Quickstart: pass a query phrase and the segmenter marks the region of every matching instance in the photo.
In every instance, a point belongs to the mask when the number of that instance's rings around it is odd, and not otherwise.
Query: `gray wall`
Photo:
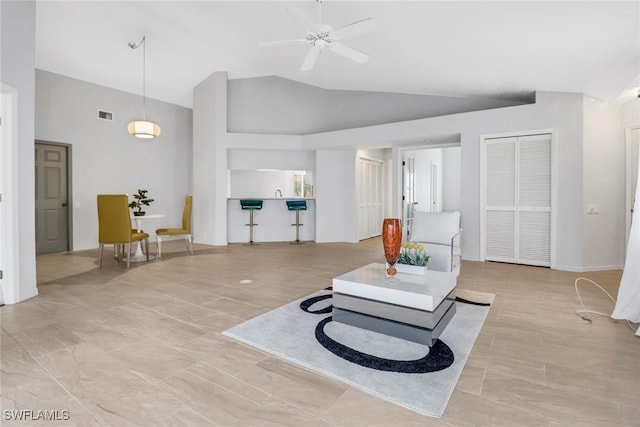
[[[131,195],[139,189],[147,189],[155,202],[146,210],[151,214],[157,213],[166,215],[164,219],[149,220],[145,227],[146,232],[164,226],[176,226],[180,224],[185,195],[191,192],[192,166],[192,110],[147,98],[146,119],[155,120],[163,131],[158,138],[146,140],[133,137],[127,131],[127,122],[142,117],[142,97],[48,72],[36,70],[36,139],[46,141],[70,144],[72,156],[72,200],[70,204],[73,209],[73,250],[97,248],[97,226],[96,195],[102,193],[126,193]],[[104,121],[97,118],[98,109],[113,112],[113,121]]]
[[[18,182],[18,194],[11,195],[11,200],[17,201],[19,213],[16,224],[12,224],[19,237],[19,246],[13,256],[17,256],[19,272],[11,272],[19,285],[16,294],[19,301],[37,295],[35,259],[35,226],[34,157],[34,93],[35,89],[34,76],[35,50],[35,1],[1,1],[0,5],[1,23],[1,59],[0,76],[2,81],[17,90],[18,117],[17,154],[18,161],[14,168],[15,178]]]
[[[357,230],[357,209],[347,201],[355,199],[355,161],[347,160],[353,151],[392,146],[391,200],[396,202],[390,215],[400,215],[399,195],[401,172],[399,150],[422,145],[427,138],[433,140],[448,135],[460,135],[461,155],[461,176],[460,209],[462,213],[463,241],[463,258],[471,260],[481,259],[480,192],[480,142],[483,136],[503,136],[529,132],[552,131],[556,138],[556,227],[552,249],[555,256],[555,267],[562,270],[584,271],[618,267],[622,265],[620,250],[624,213],[614,195],[611,214],[589,218],[587,228],[584,207],[585,190],[595,200],[609,200],[601,188],[584,190],[590,183],[584,174],[613,170],[620,167],[617,154],[603,156],[596,168],[590,159],[585,164],[584,157],[598,152],[584,146],[586,133],[597,139],[605,138],[616,153],[624,143],[614,119],[619,113],[607,112],[603,121],[595,114],[585,114],[585,98],[582,94],[543,92],[536,94],[536,103],[370,126],[353,128],[298,136],[287,135],[226,133],[223,137],[225,149],[246,151],[271,149],[316,151],[316,192],[318,219],[316,226],[318,241],[357,241],[350,230]],[[609,191],[624,193],[624,181],[617,173],[608,182]],[[596,235],[593,230],[612,230],[612,238],[599,242],[597,249],[590,243]],[[228,178],[227,170],[216,170],[216,181],[226,185]],[[224,198],[220,194],[215,203],[224,204]],[[585,130],[584,120],[591,122]],[[284,133],[288,129],[271,129]],[[222,232],[217,244],[222,244]],[[256,98],[256,103],[264,102]]]
[[[464,98],[361,91],[329,90],[273,76],[228,80],[228,132],[239,133],[302,135],[390,123],[488,109],[524,104],[526,102],[489,98]]]
[[[293,135],[319,132],[323,131],[327,120],[326,98],[328,93],[323,89],[286,79],[271,76],[265,77],[229,80],[227,84],[228,91],[227,106],[227,132],[240,133],[287,134]]]

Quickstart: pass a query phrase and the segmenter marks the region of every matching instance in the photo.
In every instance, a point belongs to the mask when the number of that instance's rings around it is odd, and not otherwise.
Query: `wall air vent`
[[[112,121],[113,119],[113,115],[112,113],[100,110],[98,110],[98,118],[100,119]]]

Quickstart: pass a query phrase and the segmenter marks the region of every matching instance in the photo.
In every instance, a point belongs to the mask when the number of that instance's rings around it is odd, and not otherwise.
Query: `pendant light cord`
[[[142,70],[143,68],[143,120],[147,121],[146,120],[146,41],[146,36],[143,36],[142,42],[141,42],[143,46],[143,65]]]
[[[143,62],[142,66],[143,82],[143,120],[147,121],[146,120],[146,36],[143,36],[140,42],[136,44],[132,43],[128,44],[130,48],[135,50],[142,45],[143,49]]]

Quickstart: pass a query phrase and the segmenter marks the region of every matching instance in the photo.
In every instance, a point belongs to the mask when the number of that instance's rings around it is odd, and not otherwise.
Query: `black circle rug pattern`
[[[331,315],[319,321],[315,329],[315,336],[317,340],[323,347],[337,356],[352,363],[365,367],[382,371],[404,373],[426,373],[439,371],[447,368],[452,365],[455,359],[454,354],[447,344],[438,339],[423,358],[412,360],[398,360],[388,359],[361,352],[336,341],[327,335],[324,330],[326,325],[333,320]],[[300,308],[307,313],[316,314],[326,314],[332,311],[332,305],[316,310],[310,309],[314,304],[332,298],[331,294],[313,297],[300,302]]]
[[[327,295],[322,295],[310,298],[301,302],[299,307],[304,311],[311,314],[324,314],[331,313],[333,308],[332,304],[331,304],[324,308],[319,309],[314,311],[310,310],[313,305],[321,301],[332,298],[331,294]]]

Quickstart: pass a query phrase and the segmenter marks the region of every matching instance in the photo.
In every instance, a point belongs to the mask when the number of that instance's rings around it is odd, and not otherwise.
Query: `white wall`
[[[17,168],[18,132],[18,93],[16,89],[4,83],[0,83],[0,115],[2,122],[0,129],[0,193],[2,197],[0,204],[0,269],[3,273],[0,283],[0,304],[17,302],[20,291],[20,266],[18,253],[20,240],[17,226],[19,217]]]
[[[558,230],[557,240],[558,268],[583,269],[582,184],[582,95],[576,94],[543,92],[537,94],[536,104],[474,112],[434,118],[304,136],[306,148],[347,147],[356,146],[360,148],[390,144],[400,147],[407,140],[422,140],[430,135],[447,135],[459,133],[461,137],[461,198],[462,226],[465,231],[462,236],[463,258],[468,259],[479,259],[480,229],[479,215],[480,137],[487,134],[547,129],[556,129],[558,137]],[[400,197],[395,197],[397,201],[394,216],[400,212]],[[398,157],[394,155],[397,171],[400,166]],[[399,185],[397,177],[394,185]]]
[[[355,161],[346,161],[345,157],[355,157],[355,151],[392,146],[393,182],[392,194],[396,201],[391,216],[399,216],[401,202],[398,195],[400,159],[398,147],[410,148],[408,141],[423,141],[431,136],[460,135],[461,151],[461,176],[460,207],[464,232],[462,237],[463,257],[472,260],[480,258],[479,178],[480,170],[480,140],[483,135],[547,131],[552,130],[557,137],[557,221],[555,245],[556,268],[579,271],[593,267],[585,261],[585,236],[583,208],[583,131],[583,95],[570,93],[538,92],[534,104],[442,116],[438,117],[298,136],[227,133],[224,137],[226,149],[263,149],[268,146],[275,149],[316,150],[316,195],[318,212],[317,241],[355,241],[356,209],[347,207],[349,203],[355,204],[355,189],[350,180],[355,181]],[[606,169],[621,167],[611,157],[603,158]],[[228,178],[225,170],[220,175],[225,182]],[[617,187],[622,192],[625,184],[622,180]],[[623,212],[616,212],[612,215],[623,217]]]
[[[228,149],[228,167],[232,170],[248,170],[265,169],[288,170],[314,170],[315,166],[315,152],[312,150],[297,150],[257,149],[253,150],[243,149]]]
[[[442,180],[443,185],[442,196],[443,196],[442,207],[442,211],[452,211],[460,209],[460,201],[461,157],[461,147],[448,147],[443,149],[443,175]]]
[[[228,105],[227,86],[227,76],[225,72],[215,72],[194,88],[194,117],[193,126],[194,140],[193,171],[194,193],[199,194],[203,202],[202,208],[198,210],[194,203],[194,238],[196,242],[218,245],[227,245],[227,199],[230,189],[230,169],[256,169],[260,168],[312,170],[316,166],[313,151],[304,153],[302,139],[299,135],[236,133],[227,132],[227,111]]]
[[[228,179],[227,154],[222,141],[223,135],[226,131],[226,73],[213,73],[193,89],[193,193],[194,197],[193,216],[193,237],[195,242],[209,244],[226,245],[227,211],[226,199],[228,191]]]
[[[126,130],[129,120],[140,118],[142,100],[139,96],[39,70],[36,73],[36,139],[46,141],[70,144],[72,156],[72,197],[69,204],[73,209],[73,250],[80,250],[98,247],[98,229],[96,203],[97,193],[126,193],[131,195],[139,189],[147,189],[149,196],[155,200],[147,210],[150,214],[163,213],[166,218],[150,221],[144,225],[151,230],[164,226],[175,226],[180,225],[185,195],[191,192],[192,113],[190,109],[158,101],[147,99],[146,114],[149,119],[157,121],[163,131],[158,138],[146,140],[133,137]],[[98,110],[113,112],[113,121],[98,120],[97,115]],[[194,207],[200,201],[194,197]]]
[[[317,165],[316,170],[316,242],[358,242],[356,183],[356,172],[357,150],[318,150],[316,154]]]
[[[621,119],[621,126],[625,128],[628,127],[632,127],[640,124],[640,98],[636,98],[622,104],[620,109]]]
[[[35,82],[34,71],[35,49],[35,1],[12,2],[2,1],[0,5],[0,46],[1,58],[0,77],[2,82],[17,90],[17,136],[13,143],[17,162],[13,166],[16,194],[7,195],[13,205],[8,208],[18,213],[14,218],[15,222],[10,225],[16,232],[14,241],[10,243],[13,249],[13,266],[19,271],[6,271],[13,283],[13,300],[6,299],[5,303],[15,303],[37,295],[35,253],[35,219],[34,136]]]
[[[358,153],[358,157],[362,157],[364,158],[385,161],[386,151],[385,149],[370,149],[368,150],[359,150]]]
[[[230,197],[253,198],[271,198],[276,197],[276,191],[279,189],[278,197],[294,197],[294,171],[282,171],[230,170]]]
[[[584,157],[584,204],[583,208],[584,222],[584,265],[589,269],[609,269],[622,268],[625,250],[624,246],[625,240],[625,216],[619,214],[625,210],[625,194],[624,190],[625,174],[625,149],[624,134],[620,116],[620,107],[584,96]],[[586,215],[586,206],[592,204],[599,205],[599,215]]]

